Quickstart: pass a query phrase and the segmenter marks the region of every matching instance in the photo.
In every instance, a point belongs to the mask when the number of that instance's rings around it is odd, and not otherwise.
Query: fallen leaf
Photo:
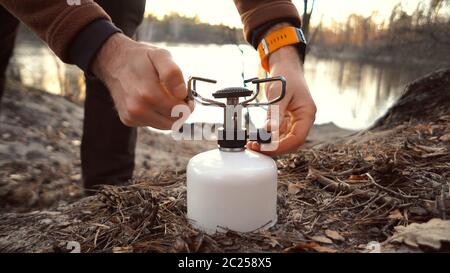
[[[345,241],[345,238],[336,231],[328,229],[325,231],[325,235],[329,238],[335,241]]]
[[[367,249],[367,244],[360,244],[355,247],[358,249]]]
[[[311,240],[321,243],[327,244],[331,244],[334,242],[328,238],[324,236],[314,236],[310,238],[313,239]]]
[[[227,240],[223,240],[219,241],[220,244],[224,246],[230,246],[234,245],[234,244],[233,240],[229,239],[225,239]]]
[[[421,125],[417,125],[416,128],[417,129],[420,131],[424,131],[427,132],[432,135],[433,133],[433,129],[431,125],[432,124],[419,124]]]
[[[444,141],[450,141],[450,131],[449,133],[442,135],[439,139],[439,140]]]
[[[82,177],[81,174],[75,174],[71,176],[70,175],[70,179],[74,181],[78,181],[81,180]]]
[[[350,183],[358,183],[365,182],[369,179],[368,178],[365,174],[363,175],[351,175],[348,180],[347,182]]]
[[[407,245],[411,247],[418,248],[421,246],[425,246],[430,247],[436,250],[440,250],[442,246],[442,242],[450,243],[450,220],[443,220],[435,218],[425,223],[420,224],[414,223],[405,227],[403,226],[399,226],[395,227],[395,231],[394,235],[387,240],[386,243],[402,243]]]
[[[81,145],[81,141],[79,140],[72,140],[72,145],[77,146],[77,147]]]
[[[374,156],[370,155],[367,156],[363,159],[366,161],[375,161],[376,159]]]
[[[365,180],[367,179],[367,175],[363,174],[365,175],[352,175],[348,178],[351,180]]]
[[[124,247],[113,247],[112,252],[115,253],[132,253],[133,251],[133,247],[131,246],[128,246]]]
[[[18,181],[24,180],[25,178],[25,176],[21,174],[11,174],[10,177],[10,179]]]
[[[303,190],[303,185],[295,183],[290,183],[288,186],[288,191],[289,193],[294,195],[298,193],[302,188]]]
[[[314,242],[300,242],[295,245],[295,246],[285,249],[284,252],[311,252],[313,251],[323,253],[334,253],[338,252],[338,250],[328,247],[319,245],[318,243]]]
[[[284,252],[300,252],[313,251],[315,247],[320,246],[315,242],[298,242],[297,244],[291,247],[284,249]]]
[[[318,252],[323,253],[334,253],[338,252],[337,250],[329,247],[317,245],[318,246],[316,246],[312,248]]]
[[[400,220],[403,219],[403,216],[401,212],[397,209],[391,212],[390,213],[388,217],[388,219],[396,220]]]
[[[275,248],[277,246],[281,246],[281,245],[276,239],[272,238],[270,239],[270,243],[269,243],[272,248]]]

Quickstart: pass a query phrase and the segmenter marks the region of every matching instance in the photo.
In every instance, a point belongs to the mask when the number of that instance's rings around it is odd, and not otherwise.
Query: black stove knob
[[[251,96],[253,93],[253,91],[243,87],[232,87],[228,88],[225,88],[217,91],[212,94],[214,98],[234,98]]]

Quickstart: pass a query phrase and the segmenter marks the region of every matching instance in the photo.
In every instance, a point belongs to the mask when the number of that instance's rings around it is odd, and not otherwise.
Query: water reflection
[[[83,73],[76,67],[71,65],[67,65],[61,62],[47,47],[26,43],[19,43],[14,50],[14,56],[11,61],[9,71],[14,71],[15,77],[20,79],[23,84],[45,90],[51,93],[71,97],[75,100],[84,99],[84,92],[85,90]]]
[[[317,119],[317,123],[333,122],[340,126],[345,128],[356,129],[367,127],[372,123],[390,107],[400,95],[404,88],[405,84],[425,73],[419,69],[404,67],[367,64],[351,61],[332,59],[317,59],[309,56],[305,69],[305,73],[313,96],[318,107]]]
[[[305,75],[318,109],[316,120],[317,124],[332,122],[341,127],[352,129],[360,129],[368,126],[376,120],[399,96],[405,84],[420,75],[423,71],[406,67],[397,67],[365,64],[353,61],[334,59],[319,59],[309,55],[305,67]],[[210,92],[217,88],[235,85],[240,86],[242,82],[242,69],[246,78],[256,77],[259,73],[256,69],[259,61],[255,51],[250,46],[243,46],[239,49],[234,45],[198,45],[180,44],[176,45],[160,44],[170,50],[186,76],[195,75],[219,80],[219,84],[214,87],[205,87],[205,92]],[[14,70],[18,70],[23,83],[34,87],[44,89],[52,93],[70,96],[74,99],[82,99],[84,95],[84,81],[83,74],[75,67],[62,64],[46,47],[22,43],[18,43],[13,62]],[[197,122],[202,121],[216,123],[222,121],[222,109],[199,106],[188,121]],[[251,109],[252,120],[258,126],[263,124],[265,113],[264,109]]]

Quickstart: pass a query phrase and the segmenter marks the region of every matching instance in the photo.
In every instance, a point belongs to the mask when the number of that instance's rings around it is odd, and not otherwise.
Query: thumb
[[[158,74],[161,84],[165,86],[168,91],[175,97],[181,100],[185,99],[187,96],[187,90],[183,75],[181,70],[177,64],[173,60],[169,51],[165,49],[158,48],[158,49],[151,51],[150,58]]]

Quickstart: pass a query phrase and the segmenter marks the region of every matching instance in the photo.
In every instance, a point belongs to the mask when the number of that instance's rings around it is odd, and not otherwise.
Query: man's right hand
[[[97,55],[92,65],[92,72],[109,88],[121,121],[126,125],[131,127],[140,126],[149,126],[159,129],[170,129],[172,125],[178,118],[171,118],[172,108],[176,105],[188,105],[193,110],[193,104],[188,104],[184,101],[187,96],[187,90],[181,70],[175,63],[167,50],[148,44],[136,42],[121,34],[114,34],[105,43]]]

